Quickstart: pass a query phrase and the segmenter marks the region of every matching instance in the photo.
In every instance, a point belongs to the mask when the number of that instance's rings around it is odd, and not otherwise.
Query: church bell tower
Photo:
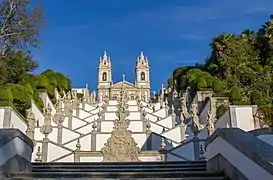
[[[140,93],[141,98],[146,102],[150,100],[150,74],[148,61],[147,57],[145,57],[143,52],[141,50],[141,53],[139,57],[137,57],[136,68],[135,67],[136,82],[135,86],[139,89],[138,90]]]
[[[104,51],[104,53],[103,57],[100,57],[99,65],[98,70],[98,84],[97,89],[98,95],[98,99],[101,103],[103,100],[103,99],[107,97],[110,98],[110,90],[112,82],[112,69],[111,65],[110,56],[107,55],[106,51]]]

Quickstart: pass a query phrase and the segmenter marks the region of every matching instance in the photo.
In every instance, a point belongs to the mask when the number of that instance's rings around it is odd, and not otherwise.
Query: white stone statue
[[[208,111],[207,124],[208,134],[211,135],[215,130],[215,123],[214,125],[215,118],[212,112],[210,111]]]
[[[191,108],[191,114],[193,122],[196,127],[199,132],[202,128],[199,121],[198,110],[198,104],[195,102],[193,102]]]

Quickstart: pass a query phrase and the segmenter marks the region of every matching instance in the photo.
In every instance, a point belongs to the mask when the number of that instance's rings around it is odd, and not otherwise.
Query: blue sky
[[[40,49],[34,51],[34,56],[38,61],[40,65],[38,72],[42,71],[49,68],[64,73],[72,79],[73,87],[82,87],[87,83],[91,89],[96,89],[97,85],[97,69],[99,58],[105,49],[111,57],[113,70],[113,80],[116,82],[122,79],[122,74],[126,74],[126,80],[134,82],[134,71],[136,59],[142,49],[147,56],[151,69],[151,82],[152,90],[159,90],[162,83],[166,84],[167,78],[171,76],[173,70],[177,67],[184,65],[191,65],[197,63],[202,63],[210,53],[209,43],[213,37],[220,33],[225,32],[238,33],[247,28],[255,30],[259,28],[261,24],[268,20],[270,13],[273,13],[273,0],[80,0],[76,1],[72,0],[44,0],[43,5],[46,17],[46,25],[41,35],[42,44]]]

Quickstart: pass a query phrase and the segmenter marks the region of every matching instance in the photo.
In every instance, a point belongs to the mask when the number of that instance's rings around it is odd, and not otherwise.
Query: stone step
[[[105,165],[97,165],[99,166],[93,165],[89,165],[91,164],[85,165],[81,165],[83,164],[77,165],[63,165],[65,164],[59,165],[49,165],[46,164],[42,165],[36,165],[32,166],[34,170],[35,169],[45,169],[49,168],[60,169],[64,168],[71,169],[100,169],[102,168],[107,169],[111,169],[116,168],[114,169],[132,168],[140,168],[144,169],[161,168],[185,168],[189,167],[193,168],[198,167],[206,167],[206,165],[204,164],[192,164],[188,165],[182,164],[176,164],[170,165],[166,164],[154,165],[140,165],[142,164],[136,165],[125,165],[127,164],[119,165],[111,165],[113,166]]]
[[[167,168],[126,168],[114,168],[110,169],[100,168],[85,168],[87,167],[73,169],[65,167],[63,168],[34,168],[33,167],[32,172],[163,172],[184,171],[206,171],[206,167],[183,167],[171,168],[173,167]]]
[[[191,177],[173,178],[34,178],[22,177],[19,177],[15,178],[5,178],[2,180],[230,180],[229,178],[223,177]]]
[[[75,179],[80,178],[153,178],[151,179],[158,178],[202,178],[208,178],[212,179],[214,177],[219,178],[223,178],[225,177],[223,173],[221,172],[217,172],[197,171],[175,171],[170,173],[168,172],[90,172],[37,172],[15,172],[10,174],[10,178],[63,178],[71,178]]]
[[[59,162],[53,163],[32,163],[33,168],[39,167],[47,167],[62,168],[66,167],[71,168],[102,168],[100,167],[107,168],[128,168],[128,167],[132,168],[136,168],[140,167],[143,168],[162,167],[174,167],[172,168],[179,167],[197,167],[206,166],[206,162],[204,161],[181,161],[177,162],[153,162],[137,163],[139,162],[131,163],[88,163],[90,162],[83,163],[85,162],[67,163],[62,162],[58,163]]]

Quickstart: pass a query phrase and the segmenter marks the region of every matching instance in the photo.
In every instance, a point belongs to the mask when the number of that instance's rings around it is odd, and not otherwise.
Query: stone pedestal
[[[1,179],[8,176],[10,172],[21,171],[31,171],[31,157],[33,150],[34,144],[32,140],[30,139],[18,129],[0,129],[0,179]]]

